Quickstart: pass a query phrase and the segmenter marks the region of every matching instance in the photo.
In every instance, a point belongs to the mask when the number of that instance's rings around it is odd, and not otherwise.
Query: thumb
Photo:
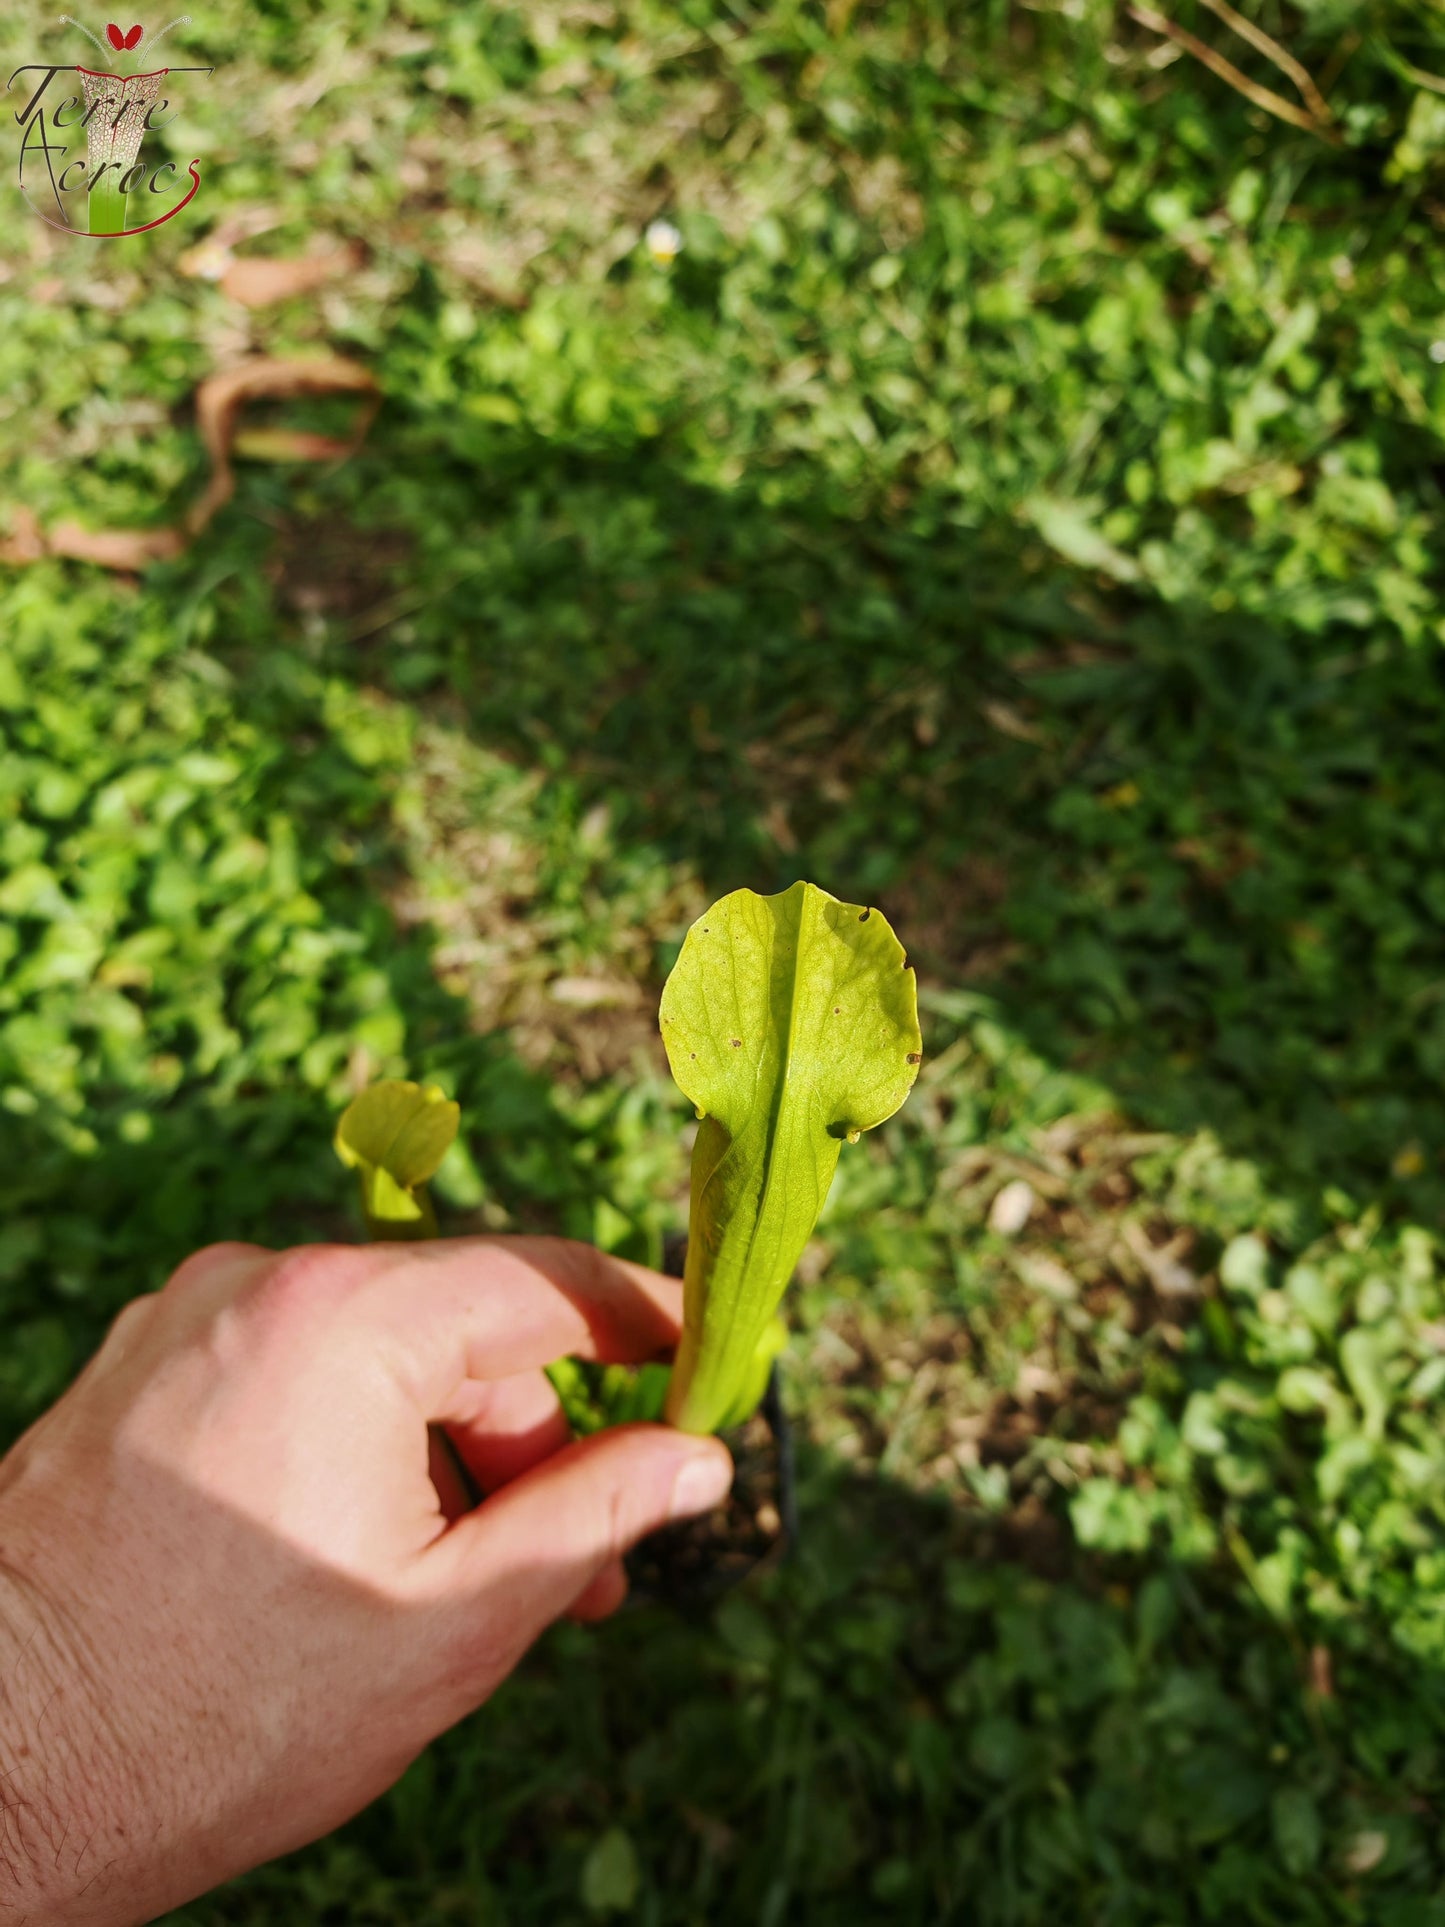
[[[608,1430],[571,1444],[513,1481],[453,1525],[426,1557],[436,1562],[435,1583],[491,1657],[486,1669],[499,1679],[547,1625],[567,1611],[598,1576],[648,1533],[668,1523],[706,1512],[722,1502],[732,1485],[732,1460],[718,1439],[693,1437],[659,1425],[632,1425]]]

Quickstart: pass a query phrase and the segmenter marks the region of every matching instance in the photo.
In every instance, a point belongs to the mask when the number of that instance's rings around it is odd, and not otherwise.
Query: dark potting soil
[[[663,1528],[640,1543],[627,1560],[632,1600],[689,1608],[709,1605],[754,1572],[780,1564],[797,1542],[792,1440],[781,1402],[778,1374],[775,1368],[762,1406],[746,1424],[723,1435],[737,1467],[732,1489],[724,1505],[694,1520]]]
[[[708,1515],[655,1532],[637,1546],[626,1562],[633,1601],[670,1604],[685,1609],[708,1605],[756,1571],[781,1563],[796,1545],[798,1532],[792,1437],[782,1402],[780,1374],[774,1365],[762,1405],[750,1420],[722,1435],[735,1460],[735,1478],[727,1501]],[[683,1277],[687,1239],[672,1236],[665,1243],[663,1268],[670,1276]]]

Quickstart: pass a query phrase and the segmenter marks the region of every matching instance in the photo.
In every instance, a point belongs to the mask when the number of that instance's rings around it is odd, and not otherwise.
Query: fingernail
[[[692,1517],[717,1507],[730,1492],[733,1474],[731,1463],[721,1453],[712,1451],[689,1458],[680,1468],[676,1476],[670,1502],[670,1517],[675,1520]]]

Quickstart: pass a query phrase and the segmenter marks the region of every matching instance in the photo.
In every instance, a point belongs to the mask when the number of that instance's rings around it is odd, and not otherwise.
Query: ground
[[[684,1222],[688,1110],[665,1077],[655,1002],[688,920],[725,888],[815,882],[884,908],[919,968],[927,1059],[901,1116],[850,1150],[792,1298],[784,1385],[799,1450],[796,1556],[709,1605],[639,1604],[603,1630],[558,1629],[495,1700],[339,1836],[185,1910],[185,1922],[466,1922],[1137,1923],[1444,1923],[1445,880],[1440,482],[1445,436],[1445,314],[1438,288],[1445,37],[1423,9],[1251,5],[1252,43],[1213,8],[1169,19],[1233,64],[1209,68],[1144,7],[878,4],[220,4],[171,35],[169,61],[204,65],[156,150],[202,166],[197,200],[153,236],[107,243],[55,234],[13,197],[0,279],[0,962],[0,1415],[10,1435],[63,1387],[117,1307],[201,1241],[359,1235],[330,1135],[339,1107],[372,1074],[434,1077],[462,1102],[463,1142],[436,1187],[447,1228],[552,1228],[654,1259]],[[235,498],[188,530],[211,471],[203,382],[244,355],[344,357],[380,397],[274,394],[239,422]],[[10,61],[86,59],[79,35],[24,3],[0,27]],[[1275,56],[1283,42],[1323,90],[1326,118]]]

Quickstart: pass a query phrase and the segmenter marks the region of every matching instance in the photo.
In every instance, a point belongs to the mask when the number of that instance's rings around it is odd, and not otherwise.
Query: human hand
[[[0,1918],[106,1927],[149,1920],[238,1872],[320,1836],[386,1789],[430,1740],[485,1700],[545,1626],[562,1614],[605,1615],[626,1592],[620,1555],[649,1530],[720,1503],[732,1472],[722,1446],[656,1426],[626,1426],[574,1444],[542,1366],[565,1354],[641,1362],[676,1343],[682,1294],[671,1280],[563,1240],[518,1238],[270,1251],[237,1243],[208,1248],[186,1262],[162,1291],[129,1304],[83,1375],[0,1463]],[[470,1511],[427,1426],[442,1425],[485,1500]]]

